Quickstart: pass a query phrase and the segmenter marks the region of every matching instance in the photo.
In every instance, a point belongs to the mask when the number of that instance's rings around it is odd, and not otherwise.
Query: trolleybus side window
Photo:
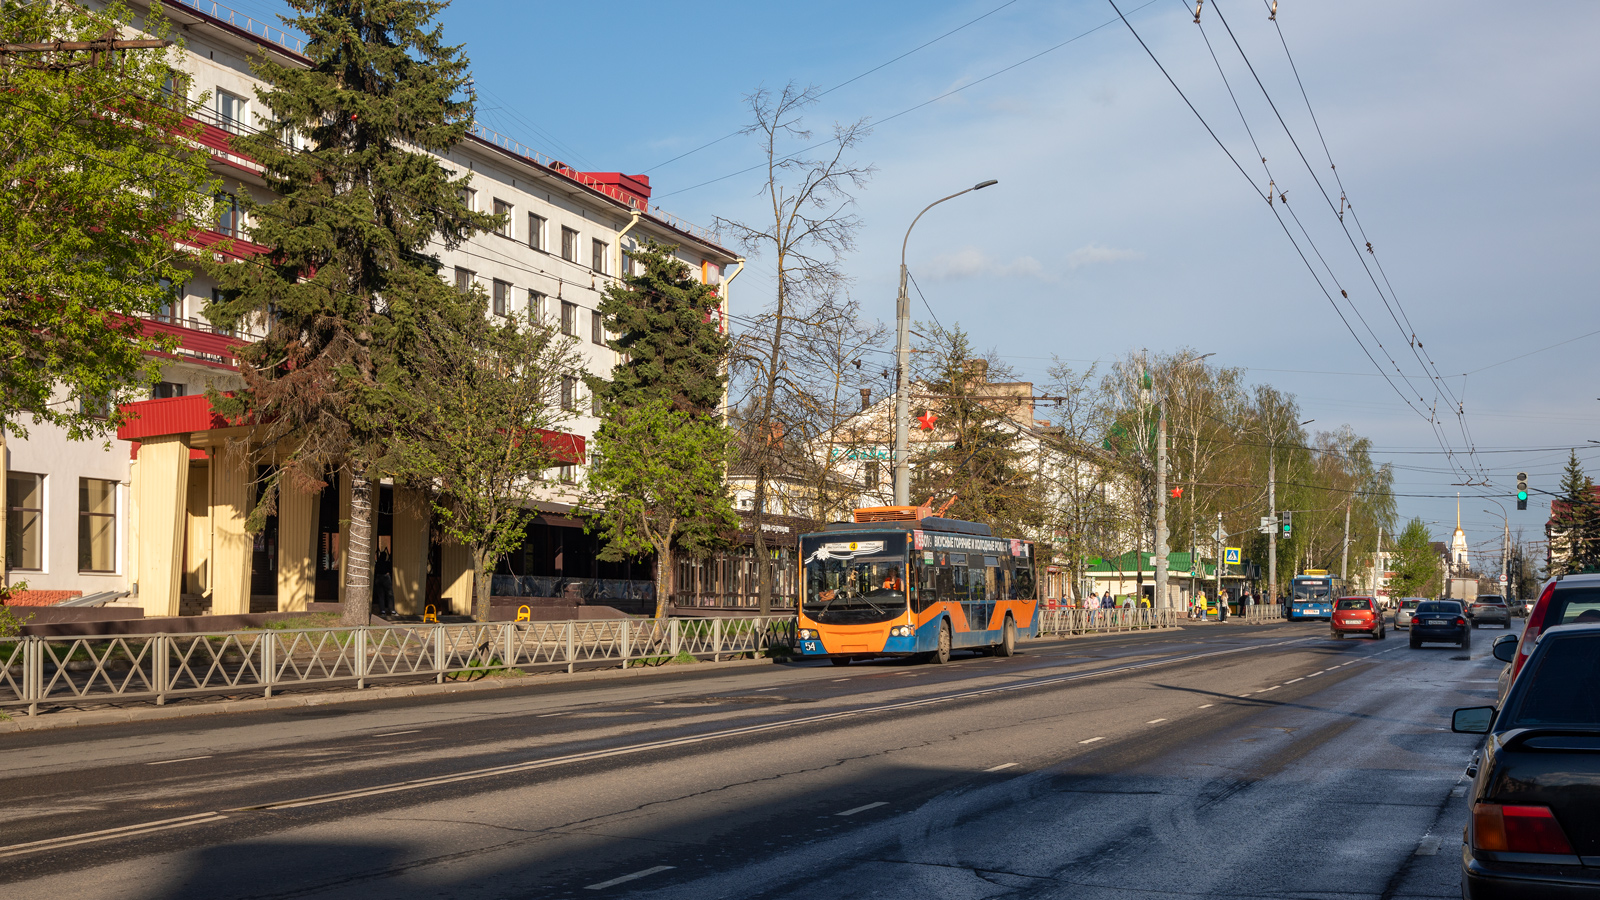
[[[1016,565],[1011,595],[1012,599],[1032,600],[1034,593],[1034,580],[1032,566],[1021,560],[1017,560]]]

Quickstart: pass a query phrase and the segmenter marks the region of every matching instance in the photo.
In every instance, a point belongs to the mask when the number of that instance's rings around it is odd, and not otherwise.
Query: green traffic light
[[[1520,490],[1517,494],[1517,499],[1520,501],[1526,501],[1528,498],[1528,492],[1525,490]]]

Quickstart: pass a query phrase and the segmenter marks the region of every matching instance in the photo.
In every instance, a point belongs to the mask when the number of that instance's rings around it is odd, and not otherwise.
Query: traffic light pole
[[[1269,544],[1269,589],[1271,602],[1278,603],[1278,584],[1276,576],[1277,558],[1277,545],[1279,528],[1275,497],[1275,448],[1269,447],[1269,483],[1268,487],[1269,513],[1272,519],[1271,534]]]

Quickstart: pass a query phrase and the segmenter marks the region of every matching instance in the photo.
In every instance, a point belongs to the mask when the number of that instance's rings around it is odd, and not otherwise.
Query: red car
[[[1386,623],[1382,612],[1373,597],[1341,597],[1335,603],[1331,619],[1332,637],[1341,639],[1348,634],[1362,634],[1383,640],[1386,636]]]

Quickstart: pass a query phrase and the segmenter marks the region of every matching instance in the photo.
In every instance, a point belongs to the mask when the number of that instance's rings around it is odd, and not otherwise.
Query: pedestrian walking
[[[1218,597],[1218,604],[1219,622],[1226,622],[1230,611],[1228,596],[1224,593]]]

